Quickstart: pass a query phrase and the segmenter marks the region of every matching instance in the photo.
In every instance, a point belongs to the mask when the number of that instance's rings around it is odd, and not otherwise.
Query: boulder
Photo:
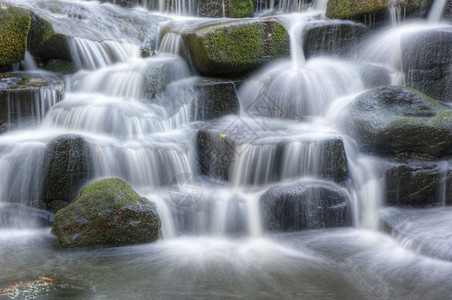
[[[46,147],[44,161],[42,199],[48,209],[55,212],[60,209],[66,206],[72,201],[79,190],[87,181],[91,180],[93,175],[91,151],[88,144],[83,137],[72,135],[63,135],[52,140]]]
[[[200,17],[209,17],[213,18],[217,17],[238,18],[253,17],[254,13],[254,5],[253,0],[198,0],[198,8]]]
[[[62,59],[67,61],[71,61],[71,55],[67,39],[70,38],[66,35],[56,31],[51,23],[45,19],[34,13],[32,13],[31,25],[28,37],[28,48],[31,54],[44,60],[51,59]]]
[[[410,161],[397,162],[392,164],[385,173],[386,199],[388,204],[397,206],[414,207],[428,207],[442,205],[449,203],[452,196],[452,179],[451,166],[446,162],[432,162],[428,161],[408,160]]]
[[[287,57],[289,54],[289,36],[287,30],[278,20],[271,18],[263,19],[252,19],[237,21],[230,21],[217,24],[204,26],[192,32],[187,32],[182,34],[183,41],[189,53],[190,59],[195,68],[202,74],[215,76],[234,75],[248,73],[270,60],[282,57]]]
[[[423,8],[423,1],[419,0],[397,0],[395,4],[388,0],[329,0],[327,4],[326,16],[331,19],[352,20],[365,23],[372,26],[376,25],[380,25],[385,23],[389,14],[387,13],[390,5],[397,5],[399,9],[403,11],[407,14],[415,13]]]
[[[25,59],[25,53],[27,49],[27,38],[30,27],[31,18],[29,10],[1,2],[0,5],[0,65],[8,65],[20,62]]]
[[[452,72],[450,71],[452,67],[452,27],[448,26],[446,27],[419,31],[405,35],[401,39],[402,61],[402,67],[405,77],[407,86],[409,86],[419,90],[431,97],[440,101],[452,102]]]
[[[62,99],[64,94],[64,82],[63,78],[54,74],[45,73],[15,72],[5,73],[0,74],[0,124],[4,124],[5,129],[9,128],[18,127],[23,124],[27,125],[31,123],[33,124],[40,123],[51,107]]]
[[[57,238],[62,247],[112,247],[151,242],[158,239],[161,222],[155,204],[140,196],[123,180],[115,178],[107,178],[87,185],[81,190],[76,200],[67,207],[58,211],[55,216],[52,232]]]
[[[201,173],[221,180],[232,181],[236,184],[243,185],[264,184],[288,178],[295,178],[303,176],[313,176],[321,178],[327,178],[338,183],[344,182],[348,173],[348,164],[342,139],[334,134],[320,134],[315,138],[312,134],[312,130],[308,133],[304,134],[300,131],[287,124],[283,124],[276,121],[268,121],[263,128],[258,120],[232,116],[218,120],[219,122],[208,127],[200,129],[197,134],[198,148],[198,157]]]
[[[352,225],[349,204],[348,194],[338,186],[334,184],[326,182],[306,181],[301,181],[294,184],[274,186],[266,191],[260,199],[260,204],[263,211],[265,227],[269,230],[274,231],[295,231],[299,230],[347,226]]]
[[[358,142],[362,150],[368,152],[389,155],[403,156],[407,155],[421,157],[440,157],[452,154],[452,110],[416,90],[402,87],[380,87],[364,93],[355,98],[353,102],[347,106],[346,111],[342,116],[342,125]]]
[[[340,56],[353,57],[357,47],[366,37],[370,31],[369,27],[365,25],[350,21],[316,21],[314,22],[308,22],[303,31],[303,46],[305,57],[307,58],[318,55]]]
[[[216,119],[229,114],[236,114],[239,110],[239,102],[234,82],[232,81],[217,79],[202,79],[197,86],[199,94],[197,102],[193,107],[194,120],[207,120]]]
[[[387,86],[391,84],[391,74],[387,67],[379,65],[367,63],[358,66],[360,75],[363,82],[365,88],[369,89],[383,86]]]

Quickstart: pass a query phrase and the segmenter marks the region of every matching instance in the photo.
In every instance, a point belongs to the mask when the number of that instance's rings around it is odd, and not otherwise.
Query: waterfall
[[[434,0],[433,3],[432,7],[430,9],[428,16],[428,21],[431,23],[438,23],[441,19],[448,2],[448,0]]]

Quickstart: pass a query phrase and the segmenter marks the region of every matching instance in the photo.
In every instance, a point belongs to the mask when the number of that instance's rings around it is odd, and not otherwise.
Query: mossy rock
[[[31,54],[44,60],[53,59],[60,59],[68,61],[71,61],[71,56],[68,41],[69,37],[64,34],[57,32],[51,22],[40,16],[34,13],[30,16],[32,17],[31,21],[30,32],[28,38],[28,47]]]
[[[199,12],[199,16],[206,17],[219,17],[238,18],[253,17],[254,13],[254,5],[253,0],[203,0],[198,1]]]
[[[31,20],[30,11],[26,9],[14,6],[4,3],[0,3],[0,65],[7,65],[20,62],[25,59],[25,53],[27,49],[27,38],[30,27]]]
[[[139,195],[123,180],[115,178],[107,178],[90,184],[84,187],[80,192],[77,199],[67,207],[58,211],[55,215],[52,232],[57,238],[62,247],[113,247],[152,242],[158,239],[161,222],[155,205]]]
[[[260,204],[262,208],[265,226],[269,231],[293,231],[309,229],[350,226],[351,224],[351,218],[348,195],[345,191],[338,186],[331,183],[318,181],[302,181],[294,184],[274,186],[265,192],[260,199]]]
[[[387,13],[388,9],[391,4],[391,0],[329,0],[327,4],[326,16],[331,19],[353,20],[355,21],[364,22],[369,25],[378,25],[386,23],[389,14]],[[415,13],[423,8],[422,0],[397,0],[395,4],[404,10],[405,14],[410,14],[417,15]]]
[[[452,110],[418,91],[410,88],[398,87],[380,87],[359,95],[347,108],[347,112],[342,116],[344,126],[357,140],[362,150],[371,153],[402,156],[411,155],[422,157],[440,157],[452,154]]]
[[[44,159],[44,174],[42,194],[43,201],[48,209],[54,212],[68,205],[74,198],[77,193],[84,184],[91,179],[93,175],[91,151],[88,144],[83,137],[73,135],[63,135],[52,140],[46,147]]]
[[[192,63],[201,74],[210,75],[229,75],[249,73],[263,64],[268,62],[273,59],[289,56],[289,36],[287,30],[277,19],[268,18],[266,19],[255,19],[227,22],[203,27],[194,32],[185,33],[181,34],[185,45],[189,53]]]

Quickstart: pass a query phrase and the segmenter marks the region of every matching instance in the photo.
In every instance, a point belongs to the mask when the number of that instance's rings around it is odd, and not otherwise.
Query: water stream
[[[371,63],[388,69],[393,84],[405,84],[401,69],[400,39],[404,34],[426,29],[426,23],[407,24],[389,28],[361,44],[358,58],[353,60],[324,56],[305,59],[301,33],[308,22],[324,18],[326,1],[318,1],[308,10],[303,1],[279,1],[278,11],[298,13],[281,15],[279,19],[288,27],[291,37],[291,57],[267,64],[245,79],[238,90],[240,113],[223,118],[215,124],[225,130],[235,122],[244,122],[246,130],[241,143],[234,148],[228,181],[201,175],[197,152],[197,130],[215,123],[193,113],[200,95],[196,88],[201,78],[190,67],[179,32],[214,21],[157,14],[142,8],[122,8],[116,5],[74,0],[48,1],[7,1],[36,9],[70,35],[69,46],[77,73],[65,76],[66,92],[62,98],[45,89],[37,91],[35,118],[0,136],[0,204],[15,203],[36,208],[42,191],[43,167],[46,146],[53,139],[64,134],[78,134],[88,142],[95,178],[119,177],[125,180],[140,194],[156,203],[162,222],[161,238],[157,243],[127,247],[90,250],[61,250],[48,228],[36,228],[24,219],[10,228],[0,228],[0,285],[37,276],[50,276],[74,286],[78,298],[113,299],[237,298],[272,299],[447,299],[452,291],[449,283],[452,272],[452,264],[415,251],[380,230],[380,213],[384,203],[384,183],[381,159],[360,153],[354,140],[339,128],[341,109],[367,87],[359,69]],[[268,233],[261,214],[260,197],[272,186],[295,183],[300,180],[330,185],[342,190],[348,197],[353,226],[346,228],[309,230],[291,233]],[[340,180],[323,170],[335,160],[330,158],[331,141],[342,143],[347,157],[348,177]],[[146,8],[183,15],[194,14],[192,1],[141,1]],[[157,49],[158,55],[141,57],[142,48]],[[258,1],[262,11],[275,6],[273,1]],[[429,27],[444,26],[433,22],[440,19],[432,12]],[[446,184],[447,161],[442,166],[442,183]],[[37,68],[27,55],[26,70]],[[160,26],[173,30],[159,38]],[[440,192],[442,203],[446,203],[446,189]],[[0,207],[0,226],[3,221]]]

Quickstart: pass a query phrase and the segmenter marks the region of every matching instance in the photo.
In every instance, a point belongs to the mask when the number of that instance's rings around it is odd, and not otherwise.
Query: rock
[[[57,238],[62,247],[112,247],[151,242],[158,239],[161,222],[155,205],[137,194],[126,182],[116,178],[108,178],[90,184],[84,187],[80,192],[77,199],[67,207],[56,212],[52,232]]]
[[[254,5],[253,0],[198,0],[199,16],[202,17],[209,17],[213,18],[217,17],[238,18],[253,17],[254,13]]]
[[[401,244],[417,253],[443,260],[452,261],[452,237],[450,234],[450,229],[452,225],[452,220],[450,217],[452,209],[443,207],[439,208],[417,209],[403,209],[391,207],[385,209],[380,213],[384,229],[398,240]]]
[[[64,135],[56,138],[49,142],[46,148],[44,159],[44,173],[42,198],[44,203],[48,209],[54,212],[66,206],[72,201],[79,190],[87,181],[91,180],[93,175],[91,154],[88,143],[82,137],[74,135]]]
[[[387,19],[388,11],[391,1],[387,0],[329,0],[327,4],[326,16],[331,19],[354,20],[354,21],[363,22],[371,26],[384,24]],[[421,0],[397,0],[396,5],[406,14],[410,14],[423,8]]]
[[[237,21],[231,21],[218,24],[205,26],[193,32],[182,33],[182,36],[185,46],[188,50],[191,61],[194,66],[201,74],[206,75],[219,76],[241,74],[250,72],[273,59],[289,56],[289,38],[287,30],[280,22],[275,19],[269,18],[264,19],[257,19]]]
[[[46,73],[31,73],[13,72],[11,73],[4,73],[0,74],[0,124],[4,124],[5,130],[10,128],[19,127],[23,125],[35,124],[40,123],[51,107],[62,99],[64,95],[64,82],[63,78],[54,74]]]
[[[55,29],[53,24],[49,21],[33,12],[32,14],[31,25],[28,37],[28,47],[31,54],[44,60],[51,59],[60,59],[68,61],[71,61],[71,53],[69,47],[68,40],[70,37],[62,32]]]
[[[450,70],[452,66],[452,27],[448,27],[424,30],[409,34],[403,36],[401,40],[402,58],[402,68],[405,75],[406,84],[425,93],[429,96],[440,101],[452,102],[452,74]]]
[[[327,182],[305,181],[301,181],[294,184],[274,186],[265,192],[260,199],[260,204],[262,208],[265,222],[265,226],[268,230],[275,231],[295,231],[299,230],[347,226],[351,225],[351,219],[349,205],[349,201],[347,193],[338,186]]]
[[[26,206],[22,204],[16,203],[0,203],[0,228],[22,228],[27,227],[35,228],[39,226],[45,227],[53,225],[53,213],[38,209]]]
[[[366,37],[369,33],[370,30],[368,26],[350,21],[316,21],[314,22],[308,22],[303,31],[303,47],[306,58],[313,56],[319,55],[340,56],[353,57],[357,47]]]
[[[0,65],[8,65],[20,62],[25,59],[25,53],[27,49],[27,37],[30,27],[31,18],[30,15],[30,11],[26,9],[18,7],[2,2],[0,5]]]
[[[334,134],[318,135],[315,139],[312,135],[312,130],[305,135],[295,128],[290,128],[289,124],[282,124],[275,121],[268,121],[263,128],[257,120],[231,116],[220,120],[212,126],[201,129],[197,132],[198,150],[198,158],[202,174],[226,181],[230,180],[239,185],[258,185],[290,178],[295,178],[303,176],[313,176],[321,178],[328,178],[341,184],[347,178],[348,168],[347,160],[342,139]]]
[[[75,72],[76,70],[74,65],[73,62],[65,60],[59,59],[49,59],[45,64],[43,68],[47,71],[63,74],[71,74]]]
[[[386,86],[391,84],[391,74],[389,70],[384,66],[372,64],[365,64],[363,65],[359,65],[359,70],[362,80],[364,84],[364,87],[368,89],[377,87]]]
[[[355,98],[353,102],[347,107],[347,111],[343,116],[343,125],[357,140],[362,150],[366,152],[397,156],[412,155],[420,157],[440,157],[452,154],[452,110],[421,93],[413,89],[400,87],[380,87],[364,93]]]
[[[199,97],[196,104],[193,108],[194,120],[207,120],[216,119],[229,114],[236,114],[239,110],[239,102],[234,82],[225,80],[215,79],[204,79],[198,83],[197,89],[199,93]]]
[[[397,206],[420,207],[428,207],[442,205],[446,202],[450,202],[452,194],[452,181],[451,166],[446,162],[434,162],[410,160],[406,162],[399,162],[392,164],[389,169],[385,172],[386,186],[386,199],[388,204]]]

